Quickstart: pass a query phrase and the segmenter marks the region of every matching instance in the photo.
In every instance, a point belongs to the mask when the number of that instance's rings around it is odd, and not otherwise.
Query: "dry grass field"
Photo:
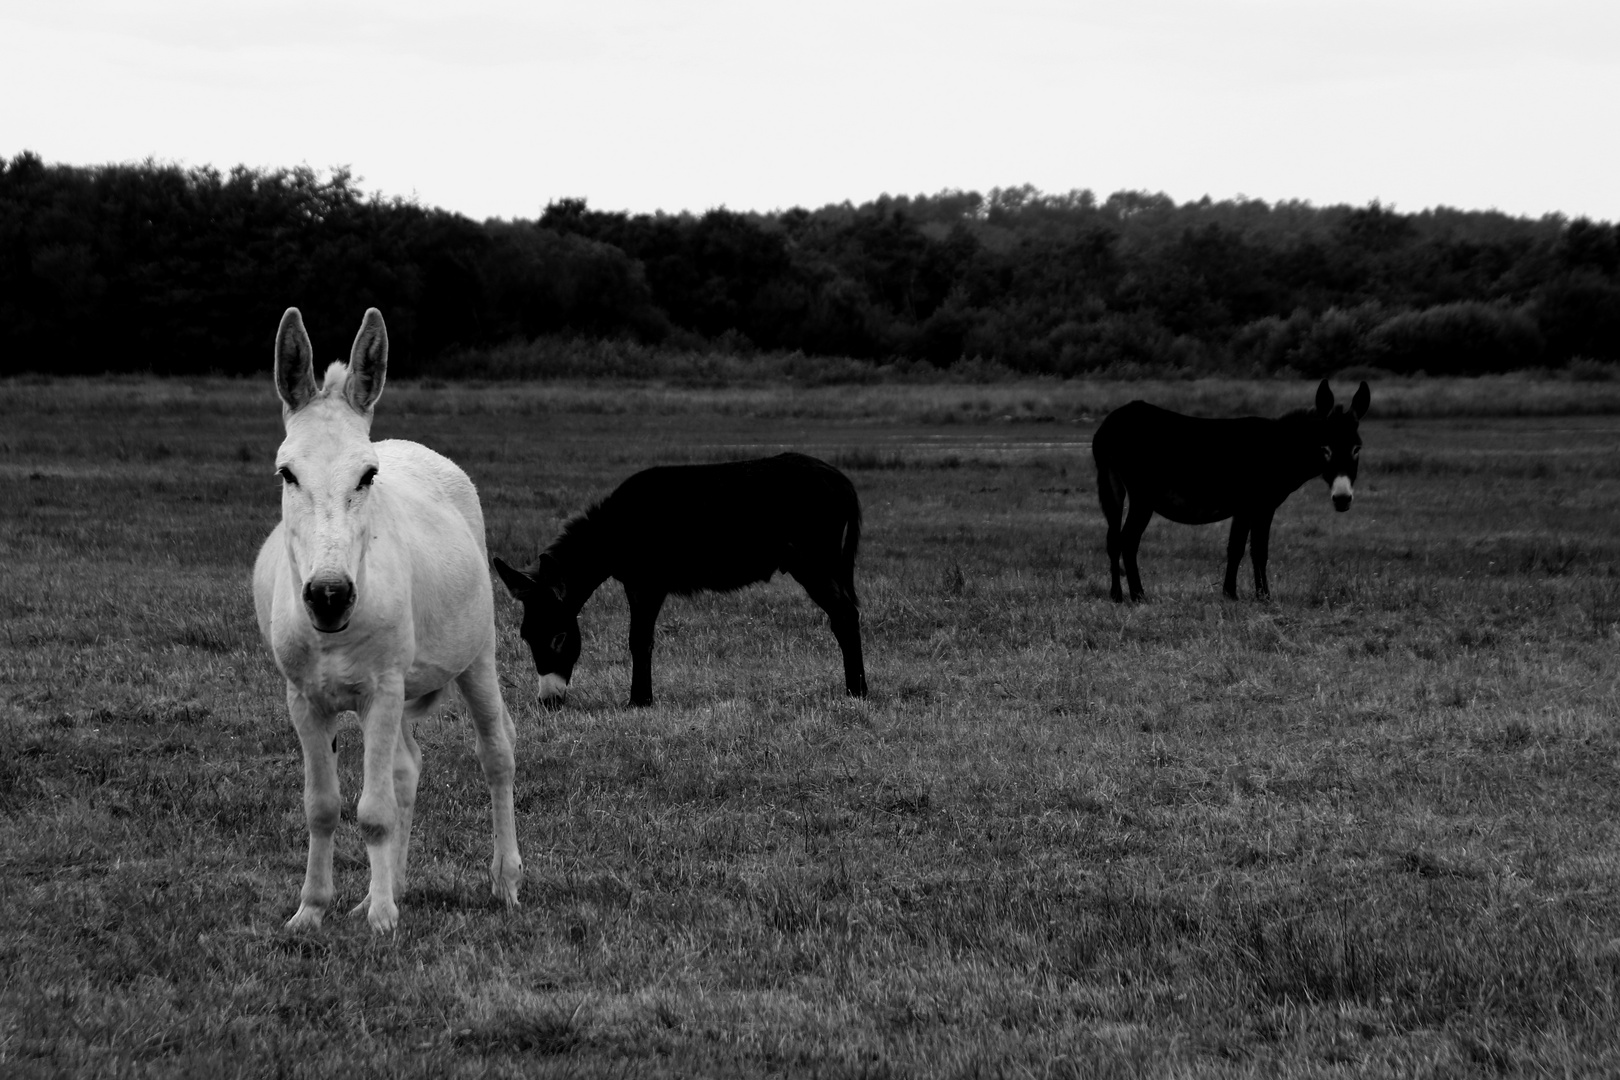
[[[1338,516],[1315,481],[1283,505],[1273,534],[1271,603],[1220,598],[1225,529],[1152,524],[1141,549],[1147,604],[1111,604],[1087,440],[1104,410],[1137,395],[1210,413],[1280,410],[1310,401],[1306,383],[1033,384],[1017,386],[742,387],[389,385],[373,434],[417,439],[456,458],[480,485],[494,553],[527,559],[566,518],[640,466],[801,449],[840,464],[861,491],[867,520],[859,565],[871,699],[848,701],[825,618],[791,582],[666,606],[654,661],[655,707],[629,710],[625,603],[611,583],[584,609],[585,652],[566,708],[539,711],[514,604],[498,596],[504,684],[519,726],[517,800],[525,906],[508,914],[488,897],[488,804],[459,703],[427,725],[410,884],[392,937],[335,914],[318,934],[287,934],[305,858],[300,756],[277,677],[254,627],[247,573],[280,508],[272,465],[280,416],[268,375],[260,382],[0,381],[0,1075],[396,1076],[1444,1076],[1620,1074],[1620,417],[1615,384],[1472,382],[1375,385],[1355,509]],[[366,854],[351,816],[358,789],[358,732],[342,742],[346,824],[338,833],[339,905],[364,895]]]

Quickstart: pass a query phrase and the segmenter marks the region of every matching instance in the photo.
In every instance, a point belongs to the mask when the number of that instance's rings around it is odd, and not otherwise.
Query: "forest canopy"
[[[898,197],[769,213],[637,214],[593,210],[583,198],[554,201],[534,220],[476,222],[455,213],[364,193],[346,170],[189,168],[153,162],[87,167],[48,164],[29,152],[0,163],[0,343],[10,371],[248,374],[268,367],[273,330],[285,306],[299,305],[319,347],[338,359],[366,306],[379,306],[389,323],[392,367],[401,374],[435,374],[471,353],[561,337],[748,354],[760,351],[940,365],[978,358],[1019,372],[1052,374],[1198,372],[1326,374],[1357,365],[1398,373],[1463,374],[1620,361],[1620,230],[1612,223],[1439,208],[1404,215],[1377,203],[1359,207],[1239,199],[1178,203],[1159,193],[1045,193],[1028,186]]]

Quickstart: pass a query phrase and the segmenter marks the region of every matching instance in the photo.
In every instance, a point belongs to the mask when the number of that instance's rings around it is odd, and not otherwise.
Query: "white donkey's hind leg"
[[[318,928],[333,895],[333,836],[340,817],[340,798],[335,751],[332,744],[335,730],[334,718],[319,715],[309,701],[288,684],[288,709],[302,748],[304,764],[304,805],[309,835],[306,875],[301,892],[299,908],[286,924],[289,929]]]
[[[516,842],[513,797],[514,758],[513,745],[515,726],[503,702],[497,677],[492,633],[490,643],[474,663],[457,678],[456,682],[468,704],[476,735],[476,753],[491,794],[494,851],[491,866],[492,892],[510,907],[517,907],[522,865]]]

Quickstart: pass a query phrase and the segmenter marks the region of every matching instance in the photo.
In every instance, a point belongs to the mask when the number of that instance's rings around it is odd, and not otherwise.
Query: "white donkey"
[[[340,713],[359,713],[364,743],[364,776],[357,816],[369,853],[370,894],[360,905],[374,931],[391,931],[399,918],[395,897],[403,890],[421,754],[411,724],[431,712],[454,680],[469,706],[477,736],[477,756],[491,793],[494,841],[491,875],[494,894],[515,907],[521,874],[513,812],[514,726],[502,700],[496,673],[496,634],[483,519],[473,483],[454,463],[419,444],[398,439],[372,443],[369,432],[386,373],[387,333],[379,311],[368,309],[346,365],[333,363],[316,386],[311,345],[297,308],[286,310],[275,343],[275,374],[286,434],[275,459],[282,486],[282,519],[257,556],[253,582],[258,623],[287,685],[287,704],[303,750],[309,849],[301,902],[288,927],[318,927],[333,896],[333,836],[340,814],[335,732]]]

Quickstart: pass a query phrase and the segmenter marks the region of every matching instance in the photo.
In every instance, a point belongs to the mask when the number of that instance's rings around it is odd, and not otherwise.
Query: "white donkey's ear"
[[[313,350],[299,311],[296,307],[288,307],[279,324],[275,344],[274,377],[278,393],[288,413],[300,409],[318,392],[313,370]]]
[[[353,408],[362,414],[370,411],[381,394],[385,383],[388,349],[388,339],[383,317],[377,308],[368,308],[352,347],[345,390],[346,397]]]

